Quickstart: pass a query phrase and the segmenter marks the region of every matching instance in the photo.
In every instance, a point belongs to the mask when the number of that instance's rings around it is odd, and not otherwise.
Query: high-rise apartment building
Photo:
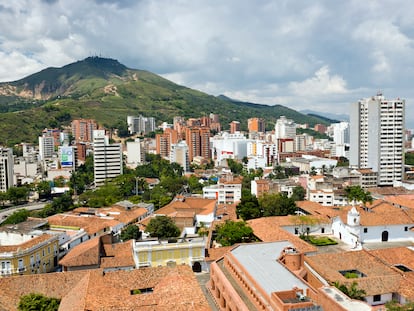
[[[54,137],[52,136],[40,136],[39,139],[39,156],[40,160],[50,159],[53,157],[54,153]]]
[[[0,147],[0,192],[6,192],[9,188],[13,186],[13,176],[14,172],[13,171],[13,155],[12,150],[13,149]]]
[[[296,125],[294,121],[290,119],[288,119],[284,116],[282,116],[276,121],[275,128],[275,139],[294,139],[296,135]]]
[[[139,164],[141,164],[146,161],[145,160],[145,150],[143,142],[139,139],[134,139],[136,140],[132,142],[130,141],[126,143],[127,151],[127,165],[128,163],[131,167],[135,167]]]
[[[175,130],[170,128],[166,128],[163,134],[156,134],[156,153],[161,155],[160,156],[164,158],[170,157],[169,156],[172,144],[176,144],[178,141],[178,132]]]
[[[96,188],[103,185],[106,179],[114,178],[123,173],[122,151],[121,144],[109,144],[109,138],[105,134],[105,130],[95,130],[93,133],[93,140],[94,162],[94,180]]]
[[[361,168],[369,168],[378,174],[378,186],[392,186],[395,181],[401,181],[403,176],[403,158],[404,154],[403,145],[404,121],[405,111],[405,100],[398,99],[392,100],[388,100],[380,93],[370,98],[362,99],[351,105],[350,122],[350,166]]]
[[[211,159],[210,144],[210,129],[207,127],[187,127],[186,130],[186,142],[188,146],[189,150],[189,161],[192,162],[194,157],[199,156],[203,157],[205,159]]]
[[[93,137],[93,131],[98,129],[98,126],[95,120],[91,119],[76,119],[71,122],[72,134],[72,135],[77,143],[82,142],[87,142],[92,143]]]
[[[171,146],[171,151],[169,157],[169,159],[171,163],[175,162],[179,164],[183,167],[184,171],[186,172],[190,171],[189,155],[188,150],[188,146],[185,141],[180,141],[179,143],[173,144]]]
[[[251,132],[264,133],[265,131],[265,120],[262,118],[252,118],[248,119],[248,131]]]
[[[141,115],[139,116],[127,116],[127,120],[128,130],[130,134],[136,134],[134,133],[142,134],[146,134],[155,131],[155,119],[152,117],[144,117]]]
[[[240,122],[238,121],[232,121],[230,124],[230,133],[233,134],[237,132],[240,132]]]

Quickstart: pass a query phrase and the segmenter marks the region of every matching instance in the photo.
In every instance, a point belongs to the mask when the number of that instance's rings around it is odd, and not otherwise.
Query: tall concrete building
[[[169,159],[171,163],[175,162],[179,164],[183,167],[184,171],[186,172],[190,171],[189,155],[188,151],[188,147],[185,141],[181,141],[175,144],[171,144],[171,151],[169,155]]]
[[[403,145],[404,121],[405,113],[405,100],[398,99],[392,100],[388,100],[380,93],[370,98],[362,99],[351,105],[350,120],[350,166],[360,168],[369,168],[378,174],[378,186],[392,186],[395,181],[401,181],[403,176],[403,158],[404,154]]]
[[[264,133],[265,131],[265,120],[262,118],[249,118],[248,121],[248,131],[251,132]]]
[[[39,139],[39,156],[40,160],[51,159],[53,156],[55,152],[54,147],[54,137],[52,136],[40,136]]]
[[[93,139],[93,130],[97,130],[98,126],[95,120],[91,119],[76,119],[71,122],[72,134],[73,138],[75,139],[76,143],[83,142],[87,142],[91,143]]]
[[[141,115],[139,116],[127,116],[127,118],[128,130],[130,134],[134,134],[136,133],[140,134],[144,134],[155,131],[155,119],[152,117],[144,117]]]
[[[9,188],[13,186],[13,173],[14,175],[13,166],[14,165],[13,158],[12,149],[0,147],[0,192],[6,192]]]
[[[275,128],[275,139],[294,139],[296,135],[296,125],[294,121],[290,119],[288,119],[284,116],[282,116],[276,121]]]
[[[95,130],[93,133],[93,140],[94,162],[94,182],[96,187],[103,185],[106,179],[114,178],[123,173],[122,151],[121,144],[109,144],[109,138],[105,134],[105,130]]]
[[[233,134],[237,132],[240,132],[240,122],[238,121],[232,121],[230,124],[230,133]]]
[[[186,130],[186,142],[188,146],[189,150],[189,161],[192,162],[195,156],[200,156],[207,160],[211,158],[210,143],[210,129],[207,127],[187,127]]]
[[[172,144],[176,144],[178,141],[178,132],[175,130],[170,128],[166,128],[162,134],[156,134],[156,153],[161,155],[160,156],[164,158],[170,157],[169,156]]]
[[[137,138],[134,142],[130,141],[126,143],[127,151],[127,164],[131,167],[135,168],[136,166],[145,162],[145,150],[143,141]]]

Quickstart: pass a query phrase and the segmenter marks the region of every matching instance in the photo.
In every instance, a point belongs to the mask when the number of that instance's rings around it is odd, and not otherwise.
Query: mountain
[[[306,114],[310,116],[314,116],[325,119],[337,122],[337,123],[341,121],[349,121],[349,115],[345,114],[338,114],[326,112],[318,112],[311,110],[301,110],[300,112],[304,114]]]
[[[219,114],[222,126],[226,129],[231,121],[236,120],[242,123],[242,129],[246,129],[248,117],[263,117],[266,121],[266,128],[271,131],[277,118],[283,115],[294,120],[298,123],[308,123],[312,125],[319,123],[327,124],[326,120],[313,116],[309,116],[280,105],[270,106],[238,101],[222,96],[215,97],[174,83],[148,71],[127,68],[114,59],[95,57],[89,57],[83,60],[58,68],[48,68],[19,80],[0,84],[0,145],[11,145],[22,142],[36,142],[42,129],[69,125],[71,120],[77,118],[92,118],[105,127],[110,128],[125,126],[127,115],[135,115],[154,116],[157,122],[165,121],[172,122],[173,116],[198,117],[212,113]]]

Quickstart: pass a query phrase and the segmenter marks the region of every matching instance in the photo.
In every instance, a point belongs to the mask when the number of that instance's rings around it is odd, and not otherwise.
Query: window
[[[373,297],[373,301],[376,302],[382,301],[381,300],[381,295],[374,295]]]
[[[368,232],[368,228],[364,228],[364,233],[367,233]]]
[[[408,227],[406,226],[405,225],[404,231],[408,231]]]
[[[299,234],[299,229],[297,228],[295,228],[295,233],[296,235]]]

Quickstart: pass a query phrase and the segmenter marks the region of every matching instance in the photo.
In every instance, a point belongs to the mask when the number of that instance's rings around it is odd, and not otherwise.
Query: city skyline
[[[214,95],[222,94],[235,99],[270,105],[279,104],[298,110],[310,109],[323,112],[347,113],[352,103],[381,91],[387,99],[405,98],[407,105],[407,128],[414,128],[414,94],[410,82],[414,73],[414,61],[411,56],[413,51],[414,23],[409,13],[414,9],[414,4],[404,1],[347,2],[305,1],[282,2],[264,1],[257,3],[233,1],[219,2],[171,1],[167,3],[154,1],[63,1],[37,1],[5,2],[0,5],[0,24],[3,29],[0,42],[0,81],[17,80],[51,66],[59,67],[92,55],[99,55],[116,59],[131,68],[148,70],[180,84]]]

